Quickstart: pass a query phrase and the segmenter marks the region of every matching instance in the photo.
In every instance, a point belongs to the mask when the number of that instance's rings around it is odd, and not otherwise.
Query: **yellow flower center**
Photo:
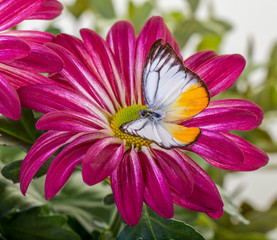
[[[119,110],[111,120],[110,123],[111,128],[113,131],[115,136],[121,139],[126,141],[126,144],[130,146],[134,145],[134,147],[148,146],[152,143],[151,141],[138,137],[137,137],[124,133],[119,129],[122,124],[126,123],[135,119],[139,119],[140,117],[138,113],[139,110],[143,110],[147,109],[146,106],[140,105],[131,105],[133,106],[126,107]]]

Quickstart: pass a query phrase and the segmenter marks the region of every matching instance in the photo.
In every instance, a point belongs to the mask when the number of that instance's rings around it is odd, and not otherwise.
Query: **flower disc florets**
[[[137,147],[146,146],[150,145],[152,142],[139,137],[137,137],[124,133],[119,129],[121,125],[127,122],[131,121],[135,119],[139,119],[140,117],[138,113],[140,110],[144,110],[147,109],[146,106],[140,105],[131,105],[133,106],[126,107],[119,110],[111,120],[110,123],[111,128],[113,131],[115,136],[121,139],[126,141],[126,145]]]

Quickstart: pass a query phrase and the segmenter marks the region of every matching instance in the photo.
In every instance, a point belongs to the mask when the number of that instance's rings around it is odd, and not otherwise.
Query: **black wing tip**
[[[121,132],[126,133],[124,130],[124,126],[126,126],[129,122],[125,123],[124,123],[118,128]]]

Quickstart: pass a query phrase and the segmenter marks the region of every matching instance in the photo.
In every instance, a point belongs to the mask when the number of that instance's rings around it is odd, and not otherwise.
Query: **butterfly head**
[[[142,118],[150,118],[154,120],[158,121],[163,119],[164,115],[161,111],[154,111],[146,109],[142,110],[139,110],[138,113],[141,119]]]
[[[147,108],[146,106],[140,105],[134,105],[120,109],[110,121],[111,130],[114,132],[114,136],[115,136],[123,140],[125,140],[126,145],[132,146],[133,145],[136,147],[147,146],[153,142],[150,141],[142,138],[138,136],[133,136],[126,132],[124,129],[125,124],[143,118],[142,116],[146,117],[148,113]]]

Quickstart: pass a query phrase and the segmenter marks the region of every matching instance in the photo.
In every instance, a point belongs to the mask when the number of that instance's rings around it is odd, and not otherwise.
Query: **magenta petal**
[[[18,92],[23,106],[30,108],[43,113],[46,113],[57,110],[65,110],[77,112],[94,115],[95,106],[93,105],[83,97],[74,92],[65,89],[61,87],[50,85],[32,85],[30,86],[26,86],[19,89]]]
[[[172,192],[174,201],[174,203],[182,207],[195,211],[201,211],[206,213],[213,218],[218,218],[222,216],[223,212],[223,203],[221,199],[220,195],[215,185],[211,179],[204,170],[200,167],[190,158],[182,152],[178,150],[177,153],[182,157],[189,167],[189,171],[191,172],[193,179],[194,184],[193,191],[189,196],[185,197],[175,191]]]
[[[55,36],[53,34],[46,32],[36,31],[32,31],[15,30],[11,31],[7,31],[2,33],[0,33],[0,37],[1,35],[8,36],[12,36],[20,38],[28,42],[44,43],[51,42],[53,41]]]
[[[242,56],[237,54],[231,55],[223,55],[212,58],[208,61],[196,68],[195,71],[207,85],[211,96],[212,97],[227,89],[232,86],[237,79],[239,77],[245,66],[245,60]]]
[[[124,143],[122,143],[120,139],[113,137],[107,137],[98,141],[90,147],[86,154],[82,167],[82,173],[84,182],[89,185],[93,185],[100,182],[104,180],[111,175],[111,174],[118,166],[122,160],[124,152]]]
[[[136,46],[136,55],[134,68],[135,70],[135,81],[136,85],[137,93],[136,97],[138,102],[143,101],[141,89],[142,74],[144,67],[146,59],[148,53],[150,48],[155,41],[159,39],[163,39],[165,44],[168,41],[175,51],[176,51],[180,58],[182,58],[179,49],[178,45],[165,24],[163,18],[158,16],[156,16],[151,18],[146,22],[141,31],[137,39]]]
[[[62,146],[70,141],[74,140],[74,133],[68,132],[64,132],[49,131],[40,137],[39,137],[30,150],[26,156],[22,164],[20,172],[20,185],[21,191],[25,196],[25,194],[30,183],[35,174],[45,161],[51,156]]]
[[[18,38],[10,36],[0,36],[0,61],[16,59],[28,56],[31,51],[30,47],[27,43],[23,41]]]
[[[214,219],[218,219],[222,217],[224,212],[224,210],[225,209],[221,208],[219,210],[212,212],[206,212],[207,215]]]
[[[63,67],[63,62],[59,56],[55,54],[52,50],[40,44],[34,43],[29,43],[30,47],[31,47],[31,51],[29,55],[23,58],[4,62],[5,64],[28,71],[38,72],[42,73],[57,72],[61,71]]]
[[[124,83],[118,62],[116,62],[113,54],[107,43],[95,32],[91,30],[87,29],[81,29],[80,33],[84,41],[85,46],[87,50],[90,55],[95,67],[95,73],[98,79],[101,79],[102,83],[106,88],[110,96],[113,98],[114,94],[116,99],[113,99],[118,102],[122,107],[125,106],[125,91],[126,87]]]
[[[245,159],[242,165],[240,165],[232,167],[232,170],[241,171],[252,171],[260,168],[267,164],[269,159],[268,157],[263,151],[252,144],[241,138],[232,134],[227,133],[223,133],[226,137],[230,139],[238,145],[242,151]],[[224,169],[224,166],[220,167]]]
[[[144,199],[147,205],[157,213],[161,216],[167,218],[172,218],[174,214],[173,202],[169,185],[165,176],[162,171],[157,165],[150,152],[146,147],[142,147],[142,151],[138,153],[141,162],[144,180],[145,186],[144,195]]]
[[[134,98],[134,74],[135,69],[134,69],[136,38],[135,31],[133,26],[130,22],[126,21],[119,21],[113,25],[109,32],[107,36],[107,41],[114,54],[116,60],[118,59],[121,70],[126,88],[127,93],[126,96],[126,101],[127,105],[132,105]]]
[[[187,127],[198,127],[202,129],[206,129],[212,131],[219,131],[217,132],[236,130],[250,130],[256,128],[260,123],[260,121],[257,122],[257,118],[255,114],[249,111],[244,111],[246,110],[236,108],[232,108],[228,106],[229,107],[213,108],[207,108],[197,115],[181,124]]]
[[[221,168],[223,165],[225,169],[232,169],[243,164],[244,158],[243,152],[241,150],[238,145],[237,145],[231,140],[220,133],[210,131],[206,130],[202,130],[201,135],[195,143],[188,147],[188,151],[189,150],[198,154],[208,162],[214,166]]]
[[[48,170],[45,182],[45,196],[47,200],[55,196],[58,191],[62,188],[69,178],[76,167],[82,162],[89,147],[94,143],[96,139],[104,136],[98,133],[90,133],[77,138],[65,147],[53,161],[50,166]]]
[[[9,81],[14,87],[16,89],[17,89],[23,86],[34,84],[55,84],[55,82],[48,78],[38,73],[27,71],[1,63],[0,64],[0,73],[2,73]]]
[[[193,71],[206,62],[212,58],[217,56],[217,54],[213,51],[201,51],[191,56],[187,59],[184,61],[184,65]]]
[[[44,0],[5,0],[0,2],[0,31],[10,28],[16,25],[25,19],[26,19],[30,16],[40,8],[44,2]]]
[[[115,201],[121,216],[128,225],[136,225],[140,218],[143,205],[143,197],[144,185],[142,172],[140,163],[139,158],[136,151],[133,149],[125,153],[124,157],[120,164],[117,168],[111,175],[111,185],[114,195]]]
[[[1,73],[0,75],[0,113],[9,118],[14,120],[18,120],[20,118],[21,112],[21,108],[19,98],[14,88],[13,87]]]
[[[103,108],[107,110],[112,113],[114,113],[114,109],[113,104],[109,96],[103,87],[86,67],[75,57],[68,51],[64,48],[55,44],[48,44],[46,45],[56,52],[62,59],[64,63],[64,67],[61,73],[70,83],[75,89],[81,93],[86,97],[96,104],[99,104]]]
[[[105,123],[94,116],[87,114],[83,114],[78,112],[66,111],[54,111],[48,113],[38,120],[37,125],[36,123],[36,128],[42,130],[52,130],[78,132],[87,132],[96,131],[96,129],[99,129],[105,127]]]
[[[92,73],[96,72],[96,70],[93,62],[91,58],[84,45],[83,41],[76,37],[66,34],[58,34],[55,40],[55,43],[63,47],[68,50],[72,54],[83,63],[84,66],[88,67],[89,71],[90,69]]]
[[[185,196],[187,196],[191,194],[193,190],[193,179],[189,167],[182,157],[179,155],[174,151],[162,149],[153,149],[152,147],[152,151],[156,158],[159,164],[159,165],[167,179],[170,186],[171,186],[178,191]]]
[[[50,20],[60,15],[63,9],[63,6],[59,1],[55,0],[45,0],[44,4],[34,13],[27,19],[39,19]]]
[[[222,99],[224,100],[219,100],[211,101],[209,104],[208,108],[228,108],[239,109],[250,112],[251,113],[255,115],[257,120],[256,123],[256,127],[261,124],[262,121],[264,116],[263,110],[256,104],[252,102],[247,100],[237,99]]]

